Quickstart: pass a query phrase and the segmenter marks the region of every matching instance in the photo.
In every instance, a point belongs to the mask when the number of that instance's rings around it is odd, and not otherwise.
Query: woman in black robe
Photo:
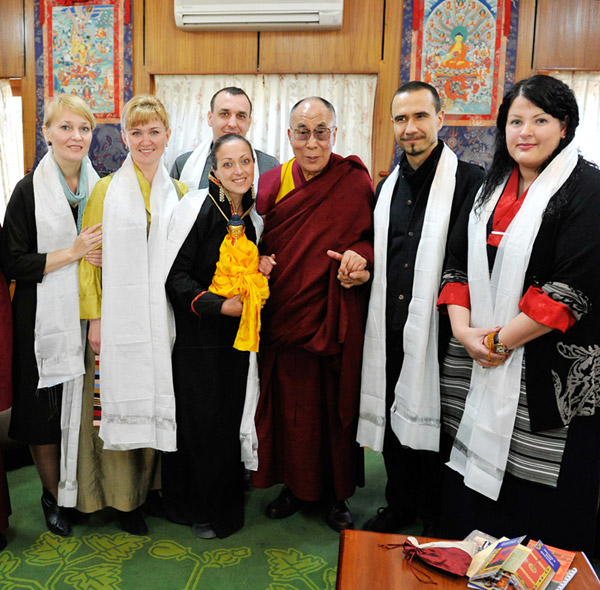
[[[578,155],[573,139],[579,120],[577,103],[571,90],[556,78],[539,75],[520,81],[507,93],[498,112],[495,158],[472,209],[464,209],[452,233],[443,289],[437,304],[446,304],[454,333],[442,371],[442,411],[446,444],[452,448],[444,482],[441,531],[445,538],[461,538],[476,528],[493,535],[514,537],[522,533],[563,549],[593,551],[600,482],[600,395],[598,385],[598,365],[600,357],[600,233],[600,170]],[[489,299],[495,315],[484,313]],[[492,491],[492,479],[502,485]]]
[[[214,142],[211,155],[213,168],[209,177],[209,188],[190,233],[181,248],[169,273],[166,288],[174,309],[176,324],[176,340],[173,355],[173,372],[176,403],[177,433],[177,452],[163,454],[162,473],[162,487],[166,516],[173,522],[192,526],[195,534],[201,538],[227,537],[242,527],[244,522],[244,471],[241,459],[239,431],[244,404],[250,353],[233,349],[243,307],[239,295],[227,299],[209,291],[219,257],[219,249],[227,232],[227,224],[234,213],[244,218],[246,238],[256,243],[261,224],[258,217],[250,214],[254,206],[254,159],[251,145],[241,136],[226,134]]]
[[[60,94],[46,105],[42,130],[50,148],[35,170],[17,183],[7,207],[0,247],[3,268],[7,279],[17,281],[12,305],[14,324],[13,355],[13,402],[9,434],[11,438],[28,444],[43,487],[43,492],[41,501],[48,529],[59,536],[71,535],[71,525],[64,510],[57,504],[60,469],[61,407],[63,381],[50,387],[38,387],[40,377],[35,352],[38,287],[49,274],[70,266],[76,271],[78,261],[101,243],[100,224],[90,228],[81,227],[81,216],[92,187],[98,178],[87,157],[95,121],[93,114],[86,102],[74,95]],[[63,194],[73,216],[73,225],[78,227],[78,235],[71,247],[48,252],[38,247],[41,235],[64,236],[64,227],[54,218],[42,227],[38,227],[36,212],[55,193]],[[55,167],[58,175],[45,176],[44,171]],[[63,349],[62,353],[66,356],[73,351]],[[66,329],[60,325],[54,328]]]

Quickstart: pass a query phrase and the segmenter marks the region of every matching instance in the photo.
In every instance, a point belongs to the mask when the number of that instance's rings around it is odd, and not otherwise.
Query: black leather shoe
[[[376,515],[365,522],[363,526],[363,530],[384,533],[395,533],[403,527],[414,523],[416,519],[416,516],[408,516],[400,513],[388,506],[384,507],[380,507]]]
[[[133,535],[144,536],[148,533],[148,529],[140,509],[138,508],[128,512],[117,511],[120,524],[122,530]]]
[[[334,531],[339,532],[346,529],[352,529],[354,526],[352,515],[345,501],[334,500],[327,503],[324,517],[326,522]]]
[[[72,531],[71,525],[63,508],[58,505],[56,500],[50,492],[44,488],[41,499],[41,503],[43,510],[47,527],[49,531],[60,536],[66,537],[71,535]]]
[[[88,521],[90,517],[90,513],[85,513],[80,511],[75,508],[63,508],[62,509],[68,520],[72,526],[82,524]]]
[[[297,512],[302,505],[303,501],[295,497],[291,490],[285,485],[276,499],[268,504],[265,510],[266,516],[273,519],[279,519],[286,518]]]

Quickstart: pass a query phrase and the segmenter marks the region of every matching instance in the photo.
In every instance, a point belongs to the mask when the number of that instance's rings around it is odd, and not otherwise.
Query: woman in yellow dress
[[[170,135],[168,116],[162,103],[152,95],[137,95],[125,105],[122,118],[122,138],[131,153],[117,172],[99,181],[89,200],[84,216],[85,223],[101,221],[106,229],[101,270],[82,260],[80,268],[80,297],[81,317],[90,321],[88,339],[94,352],[100,355],[100,429],[94,425],[93,383],[88,380],[85,386],[77,465],[79,490],[77,508],[84,512],[92,512],[109,506],[117,508],[122,529],[138,536],[146,534],[147,527],[139,508],[144,503],[149,489],[158,487],[156,468],[156,450],[175,450],[174,397],[172,393],[170,323],[164,283],[166,232],[171,213],[187,189],[184,184],[170,179],[161,160]]]

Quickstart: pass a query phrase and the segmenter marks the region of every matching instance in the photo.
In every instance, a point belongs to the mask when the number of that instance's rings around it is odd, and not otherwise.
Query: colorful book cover
[[[511,583],[519,590],[542,590],[547,587],[554,575],[560,566],[560,562],[555,558],[547,547],[539,540],[530,551],[529,555],[524,559],[511,578]]]
[[[515,538],[500,542],[497,545],[481,568],[471,577],[471,581],[476,581],[496,574],[502,569],[507,569],[502,566],[514,550],[526,536],[520,536],[522,537]]]
[[[562,582],[567,574],[572,563],[575,557],[575,553],[573,552],[547,545],[546,546],[551,552],[554,557],[559,561],[560,565],[552,580],[554,582]],[[532,540],[530,540],[527,547],[531,549],[535,546],[536,542]]]

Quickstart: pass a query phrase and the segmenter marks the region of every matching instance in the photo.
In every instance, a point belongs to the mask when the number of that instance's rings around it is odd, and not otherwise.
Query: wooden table
[[[415,577],[404,557],[402,547],[388,550],[378,545],[393,544],[403,544],[407,537],[406,535],[395,535],[352,530],[346,530],[341,532],[336,586],[337,590],[425,590],[433,588],[437,590],[450,590],[459,589],[464,590],[467,586],[467,578],[453,575],[415,561],[412,563],[420,570],[425,572],[437,582],[436,586],[424,584]],[[600,582],[584,553],[577,552],[572,566],[577,568],[578,572],[568,585],[566,590],[589,590],[600,589]],[[419,543],[437,540],[417,536]]]

